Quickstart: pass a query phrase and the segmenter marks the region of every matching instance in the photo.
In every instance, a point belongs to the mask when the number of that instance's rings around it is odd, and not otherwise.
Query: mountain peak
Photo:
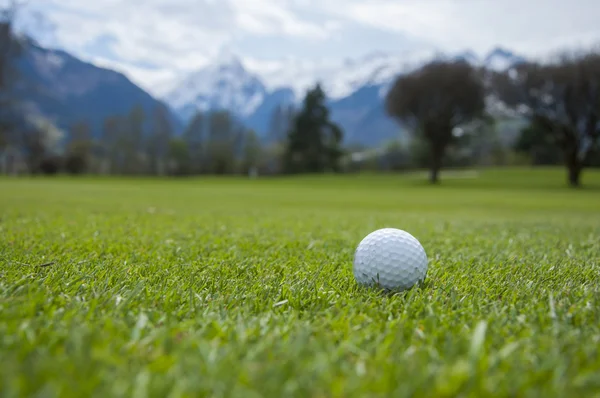
[[[234,109],[243,116],[251,113],[259,106],[265,95],[266,89],[260,78],[247,70],[238,56],[229,47],[225,47],[220,50],[209,64],[187,76],[169,92],[165,95],[165,99],[171,106],[189,116],[198,110],[225,109]]]
[[[478,64],[479,60],[477,56],[473,51],[469,50],[465,50],[465,51],[459,53],[453,57],[455,60],[464,61],[470,64],[474,65]]]
[[[237,69],[244,69],[243,63],[238,55],[229,47],[224,47],[220,49],[212,63],[218,66],[224,66],[233,67]]]
[[[487,68],[498,71],[507,69],[511,67],[517,63],[524,62],[525,58],[521,56],[517,55],[511,51],[499,46],[491,50],[488,54],[484,59],[484,63]]]
[[[493,56],[513,57],[514,53],[511,51],[500,46],[497,46],[490,51],[486,57],[486,58],[495,57]]]

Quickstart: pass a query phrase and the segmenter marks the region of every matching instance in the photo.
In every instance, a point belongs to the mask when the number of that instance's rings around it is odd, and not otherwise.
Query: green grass
[[[583,190],[566,188],[564,169],[482,171],[477,178],[453,178],[442,172],[442,186],[427,186],[422,175],[315,177],[248,180],[237,178],[174,180],[86,178],[0,179],[0,393],[7,397],[131,397],[226,396],[249,397],[515,396],[530,397],[600,396],[600,172],[585,171]],[[357,287],[352,274],[352,256],[357,243],[369,232],[387,225],[408,230],[422,242],[431,263],[424,286],[393,295]]]

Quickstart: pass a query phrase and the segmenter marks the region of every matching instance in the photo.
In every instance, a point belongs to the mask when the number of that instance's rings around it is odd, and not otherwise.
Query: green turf
[[[237,178],[174,180],[86,178],[28,179],[0,178],[0,391],[2,396],[71,397],[131,397],[226,396],[249,397],[515,396],[530,397],[600,396],[600,172],[585,171],[583,190],[567,189],[564,170],[481,171],[477,176],[442,174],[442,186],[427,186],[423,175],[383,176],[303,177],[254,181]],[[388,226],[407,229],[421,241],[431,261],[425,286],[394,295],[358,288],[351,273],[353,251],[360,240],[372,230]]]

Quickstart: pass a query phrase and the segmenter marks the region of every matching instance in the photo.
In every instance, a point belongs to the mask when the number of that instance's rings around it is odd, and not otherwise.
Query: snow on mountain
[[[189,110],[193,108],[198,110],[219,109],[235,109],[238,114],[244,116],[250,115],[260,106],[266,94],[266,88],[259,77],[246,69],[239,58],[231,53],[227,52],[222,54],[211,64],[186,77],[165,95],[164,99],[176,110]]]
[[[183,119],[189,119],[195,111],[219,108],[232,110],[250,127],[262,136],[266,136],[271,114],[278,104],[300,102],[309,88],[320,82],[328,98],[334,120],[344,127],[348,137],[365,144],[398,136],[398,127],[384,116],[383,99],[390,85],[397,75],[409,72],[432,60],[464,60],[475,66],[497,70],[504,70],[525,59],[502,48],[495,48],[482,58],[470,51],[448,54],[428,50],[396,54],[374,52],[354,59],[313,61],[289,58],[278,61],[244,65],[241,60],[230,52],[223,52],[207,66],[188,76],[169,92],[165,99],[179,114]]]
[[[518,63],[524,62],[525,58],[522,57],[502,48],[496,48],[489,53],[483,60],[483,65],[488,69],[496,71],[504,71],[508,69],[512,66]]]
[[[415,53],[389,54],[378,52],[374,52],[358,58],[342,60],[325,60],[309,62],[297,59],[287,58],[276,64],[255,73],[260,74],[268,88],[272,90],[284,87],[291,88],[297,98],[302,98],[307,90],[317,82],[321,83],[329,98],[333,100],[346,97],[362,87],[366,86],[384,84],[388,82],[400,72],[404,72],[419,66],[428,59],[432,58],[434,53],[429,51]]]
[[[305,92],[318,81],[323,85],[328,97],[333,100],[345,98],[362,87],[376,85],[382,85],[381,95],[385,94],[387,85],[399,74],[409,72],[432,60],[464,60],[475,66],[483,66],[497,70],[503,70],[517,62],[521,62],[525,59],[504,49],[497,48],[481,59],[473,51],[466,51],[455,54],[444,54],[430,50],[397,54],[390,54],[379,52],[375,52],[354,59],[317,61],[313,62],[288,58],[261,70],[256,69],[255,73],[261,76],[269,90],[278,89],[284,87],[292,89],[297,98],[302,98]]]
[[[321,83],[329,99],[334,100],[344,99],[364,86],[380,86],[380,98],[385,95],[388,86],[396,75],[408,72],[434,59],[460,59],[465,60],[475,66],[484,66],[494,70],[503,70],[524,59],[502,48],[497,48],[481,59],[470,50],[455,54],[443,54],[428,50],[417,52],[394,54],[375,52],[354,59],[313,61],[289,58],[269,64],[262,63],[252,68],[246,67],[239,58],[228,51],[223,52],[207,66],[188,76],[171,90],[164,98],[174,109],[181,110],[199,109],[204,110],[216,108],[235,109],[238,114],[245,117],[256,111],[269,93],[281,89],[291,89],[297,101],[317,82]]]

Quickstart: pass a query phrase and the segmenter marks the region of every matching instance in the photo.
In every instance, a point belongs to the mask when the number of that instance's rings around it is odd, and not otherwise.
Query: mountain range
[[[343,128],[346,145],[376,146],[389,139],[401,139],[406,136],[395,122],[385,114],[383,100],[389,86],[398,74],[405,73],[434,59],[463,59],[475,65],[497,70],[504,69],[525,59],[503,48],[494,49],[481,59],[469,51],[456,54],[425,53],[391,54],[376,52],[361,57],[333,62],[303,62],[291,59],[282,62],[278,68],[267,71],[252,70],[245,66],[242,59],[230,53],[222,54],[210,64],[185,77],[161,98],[154,97],[119,72],[95,66],[61,50],[49,49],[34,45],[19,62],[20,72],[38,88],[24,92],[30,108],[50,119],[60,128],[67,129],[76,121],[88,121],[95,135],[100,134],[104,120],[110,116],[127,114],[135,105],[140,105],[148,115],[158,106],[166,106],[170,111],[170,117],[175,133],[180,133],[197,110],[229,110],[249,128],[255,130],[260,137],[267,137],[271,117],[278,104],[299,106],[307,89],[319,81],[325,90],[332,119]]]
[[[198,110],[223,109],[234,111],[238,117],[261,136],[267,135],[270,117],[279,103],[299,105],[306,91],[317,82],[321,83],[327,95],[331,118],[343,128],[346,143],[371,146],[393,138],[401,139],[405,137],[397,123],[385,114],[383,100],[388,88],[398,74],[407,72],[435,59],[462,59],[474,65],[496,70],[503,70],[525,59],[505,49],[495,48],[481,59],[469,51],[450,55],[430,52],[399,54],[389,54],[376,52],[354,59],[342,60],[338,62],[306,63],[290,60],[281,63],[280,67],[267,73],[247,69],[240,58],[230,53],[221,54],[213,63],[186,77],[164,96],[164,100],[185,120]]]
[[[184,124],[180,116],[175,113],[168,104],[154,97],[134,83],[123,74],[112,70],[95,66],[61,50],[44,48],[31,43],[17,62],[17,72],[19,76],[19,83],[16,90],[23,107],[31,114],[44,117],[61,130],[66,131],[75,123],[84,122],[90,126],[92,134],[97,137],[102,133],[103,123],[108,117],[125,116],[136,106],[141,107],[146,115],[150,116],[159,107],[166,108],[175,133],[179,133],[183,128]]]

